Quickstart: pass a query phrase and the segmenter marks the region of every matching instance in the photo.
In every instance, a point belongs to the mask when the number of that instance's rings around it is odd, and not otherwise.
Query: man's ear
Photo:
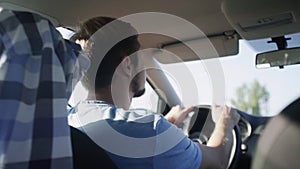
[[[123,60],[120,64],[120,68],[121,68],[123,73],[125,74],[123,75],[130,77],[132,73],[132,68],[131,59],[127,56],[126,55],[123,59]]]

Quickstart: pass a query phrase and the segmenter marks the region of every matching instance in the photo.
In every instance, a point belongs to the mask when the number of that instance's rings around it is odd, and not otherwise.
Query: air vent
[[[259,29],[269,28],[283,25],[290,24],[295,22],[295,18],[292,12],[287,12],[281,14],[270,16],[257,19],[250,20],[241,22],[240,21],[239,25],[242,30],[246,32],[253,31]]]

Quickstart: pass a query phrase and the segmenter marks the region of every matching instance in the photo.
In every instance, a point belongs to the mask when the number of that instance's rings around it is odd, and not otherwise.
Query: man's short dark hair
[[[119,42],[110,49],[105,55],[100,64],[94,64],[98,62],[99,58],[94,50],[87,48],[87,52],[91,61],[91,66],[87,72],[83,76],[81,81],[82,81],[83,86],[89,90],[103,88],[108,86],[111,84],[113,75],[116,69],[125,57],[130,55],[135,52],[141,47],[138,41],[138,36],[134,35],[124,39]],[[79,40],[83,40],[87,41],[100,29],[105,25],[113,21],[121,24],[126,25],[126,28],[131,29],[136,32],[136,30],[128,23],[109,17],[104,17],[95,17],[88,20],[80,24],[79,30],[70,38],[74,41]],[[111,30],[115,35],[118,34],[119,30]],[[97,71],[96,76],[94,78],[91,76],[95,76],[95,71]],[[96,46],[96,48],[100,48],[101,51],[101,46]],[[95,80],[93,83],[93,78]]]

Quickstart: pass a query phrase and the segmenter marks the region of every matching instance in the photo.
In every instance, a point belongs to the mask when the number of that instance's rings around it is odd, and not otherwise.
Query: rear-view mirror
[[[284,66],[298,64],[300,64],[300,47],[296,47],[298,48],[291,48],[280,50],[273,51],[262,53],[256,55],[256,67],[259,68],[266,68],[275,67],[284,68]]]

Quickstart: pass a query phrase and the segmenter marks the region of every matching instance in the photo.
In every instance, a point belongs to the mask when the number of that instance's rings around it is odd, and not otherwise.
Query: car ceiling
[[[119,1],[113,0],[109,1],[105,0],[42,0],[1,0],[0,2],[8,2],[34,10],[57,19],[60,24],[66,26],[74,26],[79,22],[95,16],[105,16],[120,17],[134,13],[145,12],[160,12],[172,14],[186,19],[196,25],[208,35],[222,32],[232,30],[232,28],[224,16],[221,11],[221,0],[193,0],[185,1],[179,0],[165,1],[159,0],[143,1],[139,0]]]
[[[133,0],[122,1],[112,0],[109,1],[105,0],[25,0],[0,0],[0,5],[4,6],[6,5],[11,6],[11,4],[26,8],[50,17],[56,26],[63,26],[73,28],[80,22],[92,17],[99,16],[109,16],[119,18],[131,14],[142,12],[159,12],[171,14],[185,19],[195,25],[208,37],[213,37],[225,35],[230,32],[231,36],[236,30],[228,20],[222,11],[222,0],[190,0],[186,1],[180,0],[165,1],[161,0],[153,0],[149,1]],[[175,39],[169,37],[157,35],[143,35],[141,40],[143,47],[147,48],[151,47],[158,48],[172,44],[177,44]],[[238,49],[237,43],[239,36],[235,36],[236,41],[227,43],[227,38],[222,37],[217,40],[224,43],[215,43],[212,39],[212,42],[219,54],[222,56],[232,55],[237,53]],[[189,60],[200,59],[192,52],[188,53],[189,49],[179,45],[179,48],[175,47],[173,52],[180,51],[182,60]],[[187,37],[185,39],[190,40],[192,35],[187,33]],[[219,56],[210,56],[206,58],[217,57]],[[173,62],[167,59],[166,59],[166,62]]]

